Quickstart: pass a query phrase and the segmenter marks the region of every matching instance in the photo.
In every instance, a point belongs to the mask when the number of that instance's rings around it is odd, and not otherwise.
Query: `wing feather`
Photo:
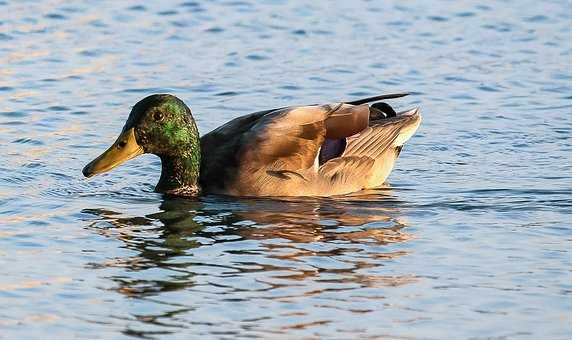
[[[368,105],[356,106],[345,104],[330,104],[318,106],[306,106],[286,108],[272,112],[260,118],[252,128],[242,136],[242,158],[244,163],[253,168],[264,167],[274,170],[283,170],[296,171],[313,167],[319,150],[325,139],[331,136],[341,136],[346,137],[356,133],[366,128],[369,117]]]
[[[378,157],[389,148],[392,147],[398,136],[401,128],[400,124],[380,124],[368,127],[358,135],[351,137],[347,139],[347,145],[346,149],[342,155],[342,157],[351,156],[365,156],[376,159]]]
[[[374,166],[375,160],[368,157],[351,156],[349,157],[345,157],[333,159],[327,162],[319,168],[319,175],[325,180],[326,190],[348,192],[357,191],[363,189],[367,183],[367,177],[364,175],[369,173]]]

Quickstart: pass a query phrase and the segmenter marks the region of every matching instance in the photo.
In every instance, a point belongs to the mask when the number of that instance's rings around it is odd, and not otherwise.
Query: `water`
[[[333,338],[379,337],[417,339],[460,338],[486,339],[538,338],[567,339],[572,335],[572,258],[570,254],[572,198],[572,21],[569,1],[428,2],[326,1],[131,1],[0,1],[0,338],[80,337],[85,338],[186,338],[190,337]],[[391,188],[343,199],[250,200],[208,196],[196,201],[166,199],[152,191],[159,175],[159,159],[147,155],[94,180],[82,179],[81,168],[114,141],[134,103],[150,93],[169,91],[190,104],[203,134],[234,117],[257,110],[293,104],[319,103],[399,91],[411,91],[414,95],[394,102],[399,109],[421,106],[425,122],[405,148],[390,179]]]

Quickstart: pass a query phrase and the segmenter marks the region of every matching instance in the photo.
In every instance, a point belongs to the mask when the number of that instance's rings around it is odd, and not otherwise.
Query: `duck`
[[[161,159],[161,174],[154,191],[172,196],[195,197],[204,194],[217,194],[248,197],[310,196],[323,197],[345,195],[383,186],[404,146],[417,130],[422,120],[419,107],[397,113],[386,101],[407,95],[407,93],[385,94],[351,101],[310,105],[290,106],[260,111],[235,118],[201,137],[190,109],[182,100],[172,94],[155,94],[147,96],[134,105],[121,132],[114,143],[104,152],[84,167],[83,176],[90,177],[107,172],[125,162],[143,154],[155,154]]]

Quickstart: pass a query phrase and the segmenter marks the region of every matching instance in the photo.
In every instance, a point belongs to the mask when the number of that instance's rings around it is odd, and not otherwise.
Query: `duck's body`
[[[135,107],[132,112],[143,111],[130,118],[117,142],[106,153],[115,152],[121,143],[126,144],[127,137],[121,137],[133,129],[134,151],[124,157],[129,159],[143,152],[156,153],[162,160],[163,168],[157,191],[184,196],[193,196],[198,193],[197,180],[202,192],[242,196],[329,196],[346,194],[382,185],[391,171],[404,143],[414,134],[420,124],[421,118],[416,109],[397,114],[389,105],[379,102],[370,106],[365,103],[378,100],[397,97],[402,95],[390,95],[374,97],[348,103],[289,107],[258,112],[234,119],[200,138],[200,168],[197,162],[197,140],[182,138],[181,143],[189,143],[189,149],[195,149],[192,153],[182,151],[172,152],[156,147],[138,146],[154,139],[163,139],[165,135],[155,136],[160,128],[169,123],[159,121],[162,125],[145,116],[154,115],[158,111],[152,107],[166,107],[172,101],[183,103],[171,95],[154,95],[159,97],[154,100],[151,108]],[[120,163],[106,164],[104,154],[83,169],[86,176],[109,170]],[[179,135],[198,135],[188,108],[189,120],[173,115],[177,119],[188,125]],[[170,136],[177,136],[176,128],[171,128]]]
[[[371,114],[371,108],[367,105],[336,104],[294,107],[255,113],[235,119],[211,132],[201,138],[202,157],[200,177],[201,188],[206,192],[243,196],[328,196],[345,194],[381,186],[391,171],[403,144],[416,130],[421,119],[416,110],[393,118],[383,118]],[[327,148],[334,149],[323,158]]]

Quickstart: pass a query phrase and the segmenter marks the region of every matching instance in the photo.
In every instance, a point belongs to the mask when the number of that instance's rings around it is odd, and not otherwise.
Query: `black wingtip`
[[[358,105],[371,102],[389,99],[391,99],[400,98],[408,95],[411,93],[396,93],[392,94],[387,94],[370,97],[352,101],[346,102],[346,104],[354,105]]]

